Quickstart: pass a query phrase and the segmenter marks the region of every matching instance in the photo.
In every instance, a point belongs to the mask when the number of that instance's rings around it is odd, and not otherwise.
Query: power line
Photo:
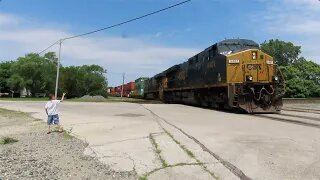
[[[57,41],[48,47],[43,50],[39,53],[37,54],[40,54],[47,50],[56,44],[61,41],[67,40],[79,37],[91,34],[101,31],[105,30],[119,26],[144,18],[161,12],[167,10],[181,5],[191,1],[192,0],[185,0],[185,1],[178,3],[162,9],[155,11],[152,12],[135,18],[119,23],[106,27],[92,31],[86,33],[80,34],[77,35],[64,38],[61,39]]]
[[[155,11],[142,16],[125,21],[120,23],[103,28],[89,32],[73,36],[62,39],[63,40],[72,39],[78,37],[87,35],[91,34],[108,29],[119,26],[141,19],[158,13],[172,8],[183,4],[188,2],[192,0],[187,0],[182,2],[181,2],[171,6]]]
[[[39,54],[41,54],[53,46],[59,42],[61,41],[59,40],[57,41],[43,50],[37,54],[41,55]]]

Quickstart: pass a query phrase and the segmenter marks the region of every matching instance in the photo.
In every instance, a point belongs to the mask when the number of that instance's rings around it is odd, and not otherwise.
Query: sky
[[[308,59],[320,63],[320,0],[194,0],[175,8],[160,13],[128,24],[91,35],[63,42],[61,54],[61,62],[63,66],[90,64],[98,64],[108,70],[106,75],[110,86],[115,86],[121,84],[123,71],[126,75],[125,82],[133,81],[139,77],[150,77],[178,63],[184,62],[190,57],[217,42],[229,38],[245,38],[261,43],[267,40],[276,38],[286,41],[290,41],[302,47],[302,55]],[[174,4],[182,1],[173,0],[58,0],[0,0],[0,61],[12,60],[31,52],[39,52],[59,39],[112,25]],[[57,52],[59,46],[53,46],[49,51]]]

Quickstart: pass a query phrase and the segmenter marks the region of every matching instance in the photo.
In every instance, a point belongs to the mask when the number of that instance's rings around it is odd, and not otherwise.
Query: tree
[[[311,61],[308,61],[303,58],[299,58],[299,60],[294,63],[290,66],[282,66],[281,69],[285,77],[286,81],[286,97],[306,98],[311,97],[319,97],[320,95],[320,65],[315,63]]]
[[[17,91],[21,90],[22,89],[26,86],[26,82],[25,81],[21,76],[17,74],[13,74],[10,78],[7,79],[7,84],[9,88],[10,86],[10,90]]]
[[[11,68],[14,63],[14,61],[6,61],[8,62],[4,62],[0,63],[0,92],[8,92],[10,89],[9,84],[8,86],[7,80],[11,77],[12,73]]]
[[[30,53],[23,57],[19,57],[13,65],[11,69],[14,75],[14,76],[10,77],[10,86],[15,89],[22,88],[18,85],[24,85],[26,89],[30,91],[33,97],[37,93],[48,93],[50,89],[52,89],[54,85],[56,66],[53,60],[48,58],[39,56],[38,54]],[[16,87],[12,86],[17,85]]]
[[[286,81],[286,97],[306,98],[311,97],[320,97],[320,65],[312,61],[309,61],[304,58],[299,56],[301,52],[301,47],[297,46],[290,42],[287,42],[276,39],[272,39],[261,44],[261,49],[265,52],[274,57],[274,58],[280,69],[283,73],[285,77]]]
[[[48,52],[43,56],[33,53],[28,54],[23,57],[19,57],[16,61],[0,62],[0,90],[7,91],[11,90],[18,91],[24,88],[28,91],[30,91],[33,97],[37,93],[52,93],[55,87],[57,60],[58,60],[54,52]],[[63,91],[68,92],[68,97],[79,97],[85,95],[99,95],[106,96],[107,80],[105,76],[106,70],[102,67],[98,65],[85,65],[81,66],[73,66],[65,67],[61,66],[60,69],[61,69],[59,83],[59,92]]]
[[[301,52],[301,48],[300,46],[296,46],[292,43],[291,42],[287,42],[276,39],[272,39],[267,42],[266,40],[265,42],[261,44],[261,47],[262,51],[263,51],[272,56],[273,56],[276,62],[279,66],[285,66],[289,65],[293,63],[299,59],[299,55]]]
[[[71,97],[80,97],[84,95],[99,95],[106,96],[107,81],[106,77],[104,75],[106,71],[103,67],[96,65],[84,65],[82,66],[71,66],[62,68],[61,73],[61,90],[64,91],[68,92],[68,96]]]

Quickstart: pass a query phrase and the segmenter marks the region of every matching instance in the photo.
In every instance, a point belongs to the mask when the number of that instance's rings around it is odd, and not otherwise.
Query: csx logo
[[[262,69],[260,64],[247,64],[247,69],[250,70],[261,70]]]

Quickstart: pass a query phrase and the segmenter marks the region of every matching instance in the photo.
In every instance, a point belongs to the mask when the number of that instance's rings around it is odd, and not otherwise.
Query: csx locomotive
[[[207,48],[203,51],[195,55],[182,64],[175,65],[147,80],[144,91],[144,98],[158,98],[167,103],[179,103],[218,108],[241,109],[249,113],[266,112],[276,112],[281,110],[284,91],[282,76],[278,76],[277,67],[274,62],[273,57],[261,51],[258,44],[251,40],[241,39],[229,39],[217,43]]]

